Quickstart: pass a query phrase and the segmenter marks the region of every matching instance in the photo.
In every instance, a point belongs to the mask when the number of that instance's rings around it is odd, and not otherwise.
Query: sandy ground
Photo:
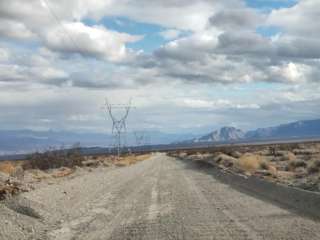
[[[197,239],[249,239],[253,240],[266,239],[304,239],[309,240],[320,239],[320,222],[298,215],[293,212],[240,192],[217,180],[188,161],[183,161],[168,157],[163,154],[155,154],[148,160],[127,167],[115,168],[97,168],[90,172],[86,172],[52,182],[42,183],[38,185],[36,190],[21,195],[17,198],[0,204],[0,239],[6,240],[31,239],[55,239],[60,240],[83,239],[120,239]]]

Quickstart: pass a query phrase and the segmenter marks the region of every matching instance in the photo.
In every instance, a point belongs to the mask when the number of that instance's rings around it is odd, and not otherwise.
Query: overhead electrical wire
[[[48,0],[39,0],[41,1],[45,4],[42,5],[45,5],[51,15],[58,25],[60,25],[65,34],[69,39],[74,48],[81,54],[82,50],[81,49],[77,43],[74,39],[69,33],[67,29],[66,29],[58,15],[55,13],[53,9],[50,5]]]

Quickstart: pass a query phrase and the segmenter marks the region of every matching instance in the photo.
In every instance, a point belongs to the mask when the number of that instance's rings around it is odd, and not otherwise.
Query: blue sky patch
[[[247,5],[250,7],[260,9],[266,11],[270,11],[273,9],[286,8],[294,6],[297,2],[297,0],[246,0]]]
[[[282,31],[281,28],[273,26],[262,26],[257,28],[256,32],[265,37],[271,37],[276,35]]]
[[[103,25],[107,28],[119,32],[124,32],[133,35],[142,35],[145,37],[139,41],[127,44],[127,48],[128,47],[135,50],[139,50],[143,49],[146,52],[151,52],[156,49],[161,45],[167,42],[159,33],[165,30],[165,28],[154,24],[150,24],[138,22],[132,20],[127,18],[121,17],[106,17],[97,23]],[[95,24],[92,22],[91,20],[91,24]],[[88,22],[90,23],[90,19]]]

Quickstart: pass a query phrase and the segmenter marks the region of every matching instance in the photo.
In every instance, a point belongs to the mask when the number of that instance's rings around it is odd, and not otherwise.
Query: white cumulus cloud
[[[100,58],[104,58],[113,61],[118,61],[124,59],[126,56],[127,52],[125,44],[130,42],[134,42],[140,40],[142,36],[133,36],[128,34],[111,31],[102,26],[87,26],[80,22],[63,22],[63,28],[59,25],[47,30],[44,37],[46,46],[56,51],[65,52],[79,53],[86,56],[90,56]]]

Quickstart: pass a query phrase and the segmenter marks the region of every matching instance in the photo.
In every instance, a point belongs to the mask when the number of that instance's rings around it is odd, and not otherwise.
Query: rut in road
[[[37,239],[40,235],[42,239],[92,239],[96,240],[101,239],[197,239],[234,239],[238,240],[247,239],[255,240],[264,239],[320,239],[320,223],[316,221],[300,216],[279,207],[240,192],[220,182],[213,177],[198,169],[190,162],[178,160],[162,154],[156,154],[150,159],[128,167],[105,170],[97,170],[82,176],[78,176],[70,180],[64,180],[55,185],[49,185],[23,195],[28,199],[33,202],[43,216],[43,222],[35,227],[35,231],[29,234],[29,239]],[[20,225],[29,223],[21,221]],[[11,239],[15,239],[13,234]]]

